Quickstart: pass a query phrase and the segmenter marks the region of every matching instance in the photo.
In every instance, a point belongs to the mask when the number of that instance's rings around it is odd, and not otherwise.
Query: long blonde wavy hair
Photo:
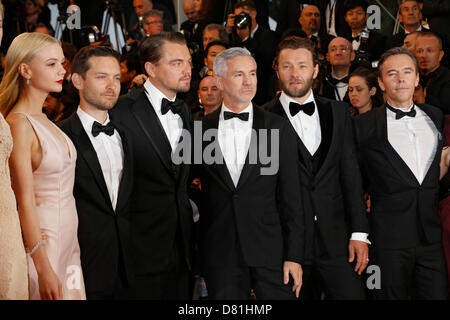
[[[0,84],[0,111],[5,118],[18,101],[21,93],[23,93],[24,81],[19,72],[19,65],[22,63],[30,64],[38,51],[47,46],[55,43],[60,44],[60,41],[48,35],[34,32],[32,33],[23,33],[16,37],[11,44],[7,52],[5,69],[3,78]]]

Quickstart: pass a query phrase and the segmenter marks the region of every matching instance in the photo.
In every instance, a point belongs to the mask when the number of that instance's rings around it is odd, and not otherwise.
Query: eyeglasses
[[[343,46],[335,47],[337,46],[333,46],[328,50],[331,52],[335,52],[339,50],[343,52],[345,52],[349,50],[350,48],[347,46]]]
[[[156,24],[162,24],[162,20],[157,20],[153,21],[145,21],[145,23],[143,23],[147,25]]]

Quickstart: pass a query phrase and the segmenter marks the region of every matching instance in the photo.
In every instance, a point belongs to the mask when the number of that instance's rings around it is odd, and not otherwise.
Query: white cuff
[[[372,244],[371,243],[368,239],[368,235],[367,233],[357,232],[353,232],[351,236],[350,240],[353,240],[362,241],[368,244]]]

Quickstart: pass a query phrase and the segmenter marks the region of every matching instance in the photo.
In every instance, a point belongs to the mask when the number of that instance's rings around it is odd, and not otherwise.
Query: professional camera
[[[248,27],[251,29],[251,18],[249,14],[245,12],[241,12],[234,17],[234,26],[239,29],[244,29]]]
[[[109,36],[107,35],[102,34],[99,30],[97,26],[94,25],[90,26],[86,26],[82,27],[80,30],[73,30],[75,31],[74,36],[74,44],[77,48],[81,48],[85,46],[91,45],[93,43],[101,41],[103,46],[104,45],[109,45]]]
[[[370,34],[371,33],[367,30],[363,30],[360,34],[360,45],[358,50],[357,50],[355,59],[358,64],[366,65],[368,64],[370,65],[368,53],[368,42]]]

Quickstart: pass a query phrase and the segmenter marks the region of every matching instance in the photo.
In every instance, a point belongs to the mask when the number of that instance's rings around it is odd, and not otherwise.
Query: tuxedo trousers
[[[227,265],[222,267],[210,266],[204,266],[202,269],[208,293],[208,300],[249,300],[251,289],[253,289],[257,300],[296,300],[295,293],[291,291],[294,284],[291,276],[289,282],[286,286],[283,281],[283,265],[281,265],[251,267],[246,264],[239,244],[234,245],[237,250],[233,256],[235,261],[228,261]]]
[[[314,224],[313,241],[314,245],[312,255],[312,261],[310,261],[303,266],[303,285],[300,297],[301,300],[318,300],[323,298],[323,292],[326,300],[366,300],[366,294],[362,277],[354,271],[355,263],[348,263],[348,254],[334,255],[330,255],[326,252],[323,240],[317,227],[316,221]]]
[[[381,288],[372,290],[374,299],[379,300],[405,300],[409,299],[426,300],[442,300],[448,298],[447,285],[447,271],[442,244],[440,242],[433,244],[421,244],[415,247],[406,249],[388,249],[374,248],[371,259],[374,265],[379,266],[381,275]]]

